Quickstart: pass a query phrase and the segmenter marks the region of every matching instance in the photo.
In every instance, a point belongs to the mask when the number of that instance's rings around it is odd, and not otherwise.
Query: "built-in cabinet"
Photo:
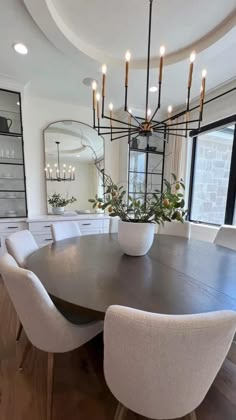
[[[60,222],[64,222],[70,220],[76,221],[78,224],[82,235],[87,235],[107,233],[109,232],[110,220],[109,216],[101,215],[82,215],[73,217],[53,216],[46,216],[46,215],[39,218],[31,219],[26,219],[23,221],[19,219],[15,219],[13,223],[10,218],[0,222],[0,254],[6,253],[5,244],[5,240],[11,233],[16,232],[20,230],[29,229],[33,235],[39,247],[42,247],[52,243],[51,226],[53,223]]]
[[[23,138],[23,134],[21,112],[21,100],[20,93],[6,90],[0,89],[0,218],[23,218],[27,217],[27,203],[26,194],[25,171],[24,161]]]

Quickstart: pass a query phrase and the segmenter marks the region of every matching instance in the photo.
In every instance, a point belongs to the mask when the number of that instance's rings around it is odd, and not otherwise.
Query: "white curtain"
[[[176,131],[176,134],[169,136],[169,140],[166,145],[165,156],[165,166],[164,177],[169,181],[171,181],[171,173],[174,173],[178,179],[185,179],[186,174],[187,152],[187,145],[188,139],[182,137],[177,134],[184,134],[184,130]],[[180,122],[180,119],[177,121]],[[181,126],[176,126],[179,127]]]

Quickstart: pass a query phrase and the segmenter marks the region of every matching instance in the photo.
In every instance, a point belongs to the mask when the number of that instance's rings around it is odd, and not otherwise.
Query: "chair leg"
[[[19,366],[19,370],[21,371],[23,369],[24,363],[26,359],[28,354],[31,347],[31,345],[30,341],[27,341],[27,343],[24,350],[22,357],[21,362]]]
[[[54,368],[54,353],[48,353],[48,359],[47,378],[47,420],[51,420],[52,414],[52,410],[53,392],[53,388]]]
[[[125,407],[120,403],[119,402],[115,415],[114,420],[125,420],[128,410],[126,407]]]
[[[16,338],[16,342],[19,342],[20,337],[23,329],[23,327],[20,321],[19,320],[19,324],[17,330]]]
[[[197,416],[195,410],[193,412],[186,416],[186,420],[197,420]]]

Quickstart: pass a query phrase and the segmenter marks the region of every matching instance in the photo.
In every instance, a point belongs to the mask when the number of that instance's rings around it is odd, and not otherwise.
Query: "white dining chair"
[[[119,306],[110,306],[105,316],[104,335],[104,371],[107,384],[119,403],[115,419],[123,419],[128,409],[142,416],[153,419],[174,419],[186,416],[192,419],[196,419],[195,410],[203,400],[223,362],[231,345],[236,329],[236,312],[230,311],[222,311],[192,315],[161,315]]]
[[[26,268],[26,261],[27,257],[37,250],[38,250],[38,246],[33,236],[29,230],[24,230],[13,233],[7,237],[5,241],[6,248],[9,254],[14,258],[18,265],[22,268]],[[23,328],[21,323],[19,320],[16,335],[16,341],[18,342],[20,338]]]
[[[81,346],[100,333],[103,329],[103,321],[98,321],[77,325],[71,323],[65,318],[61,314],[56,308],[41,282],[33,272],[21,268],[17,266],[14,259],[10,255],[6,254],[0,258],[0,272],[13,304],[22,323],[27,336],[29,340],[29,342],[25,349],[19,369],[22,369],[26,357],[30,348],[30,342],[39,349],[48,353],[47,395],[47,420],[51,420],[52,406],[53,378],[54,357],[54,353],[61,353],[68,352]]]
[[[64,222],[60,222],[52,224],[51,227],[52,235],[54,243],[55,242],[66,239],[77,237],[81,235],[80,229],[78,225],[79,224],[74,221],[68,221]]]
[[[219,229],[217,233],[216,237],[214,241],[215,244],[218,245],[234,250],[236,250],[236,226],[234,226],[222,225]]]
[[[173,221],[171,222],[164,222],[164,227],[163,225],[159,225],[158,232],[160,234],[176,236],[185,237],[185,238],[190,239],[191,233],[191,223],[186,221],[184,223]]]

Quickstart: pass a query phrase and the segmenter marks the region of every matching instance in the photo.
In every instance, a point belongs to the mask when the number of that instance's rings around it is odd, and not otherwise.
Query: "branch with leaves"
[[[119,216],[121,220],[126,222],[147,223],[153,223],[162,224],[166,221],[179,221],[183,223],[187,213],[185,209],[184,193],[185,186],[183,180],[177,180],[176,174],[172,174],[173,183],[171,183],[164,179],[164,188],[163,192],[157,190],[153,193],[148,193],[145,202],[142,201],[141,197],[135,198],[128,196],[123,186],[119,186],[114,183],[109,175],[103,173],[104,185],[104,196],[101,198],[96,195],[94,199],[89,199],[89,202],[93,204],[93,208],[97,208],[103,210],[107,209],[111,217]]]

